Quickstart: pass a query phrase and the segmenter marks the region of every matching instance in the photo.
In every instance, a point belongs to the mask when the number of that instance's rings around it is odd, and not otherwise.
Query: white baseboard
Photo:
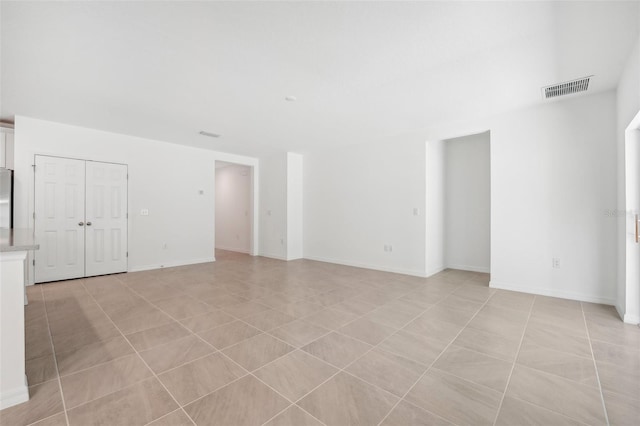
[[[274,254],[264,253],[260,253],[259,256],[265,257],[278,260],[287,261],[287,260],[286,256],[283,256]]]
[[[216,246],[215,249],[216,249],[235,252],[239,253],[250,254],[250,250],[248,249],[237,248],[233,247],[221,246]]]
[[[178,261],[168,262],[161,264],[157,264],[138,266],[129,268],[128,272],[137,272],[158,269],[164,268],[181,266],[197,264],[204,263],[215,262],[215,257],[206,258],[185,260]]]
[[[489,273],[490,271],[490,267],[480,266],[461,265],[457,264],[451,264],[446,266],[446,268],[467,271],[485,273]]]
[[[614,305],[617,312],[620,318],[624,320],[624,310],[620,305],[616,303],[615,305]]]
[[[355,267],[374,270],[386,272],[396,273],[406,275],[421,277],[425,277],[427,276],[424,271],[407,270],[399,268],[385,267],[380,266],[361,263],[321,257],[313,256],[304,256],[305,259],[323,262]]]
[[[25,402],[29,400],[29,393],[27,383],[17,388],[9,390],[2,391],[0,395],[0,410]],[[26,377],[25,380],[26,383]]]
[[[447,268],[443,265],[442,265],[427,271],[426,276],[426,277],[430,277],[439,273],[445,270]]]
[[[632,315],[626,314],[623,316],[623,320],[625,323],[632,324],[640,324],[640,316],[636,315]]]
[[[615,299],[603,298],[603,297],[587,295],[580,293],[568,292],[557,290],[544,289],[533,287],[529,287],[517,286],[509,283],[497,282],[495,280],[491,280],[489,286],[491,288],[507,290],[538,295],[541,295],[566,299],[602,304],[615,305]]]

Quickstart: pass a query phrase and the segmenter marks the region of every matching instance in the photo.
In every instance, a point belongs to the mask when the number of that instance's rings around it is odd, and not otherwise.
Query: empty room
[[[281,426],[464,426],[585,425],[638,426],[640,418],[640,1],[22,1],[0,0],[0,426],[166,425]]]

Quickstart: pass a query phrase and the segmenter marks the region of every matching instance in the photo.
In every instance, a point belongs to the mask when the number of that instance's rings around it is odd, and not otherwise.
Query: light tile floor
[[[490,289],[487,274],[449,270],[427,279],[308,261],[285,262],[219,251],[215,263],[30,286],[26,320],[27,372],[32,400],[0,412],[1,425],[251,425],[557,425],[640,425],[640,328],[621,323],[613,307]]]

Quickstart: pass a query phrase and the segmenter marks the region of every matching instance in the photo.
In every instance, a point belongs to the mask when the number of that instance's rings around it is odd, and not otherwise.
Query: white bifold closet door
[[[37,155],[35,159],[35,234],[40,247],[35,253],[35,282],[44,282],[123,272],[127,271],[127,165],[106,163]]]

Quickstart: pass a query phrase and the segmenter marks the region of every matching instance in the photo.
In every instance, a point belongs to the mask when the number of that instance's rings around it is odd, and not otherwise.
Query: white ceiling
[[[590,93],[615,88],[625,61],[638,35],[640,19],[639,2],[269,2],[1,2],[1,119],[21,115],[241,154],[256,155],[273,149],[303,152],[319,147],[330,148],[343,144],[366,143],[407,133],[418,133],[443,122],[470,119],[542,102],[540,86],[594,74]],[[200,129],[223,135],[217,139],[200,136]],[[298,102],[284,101],[286,95],[296,95]]]

